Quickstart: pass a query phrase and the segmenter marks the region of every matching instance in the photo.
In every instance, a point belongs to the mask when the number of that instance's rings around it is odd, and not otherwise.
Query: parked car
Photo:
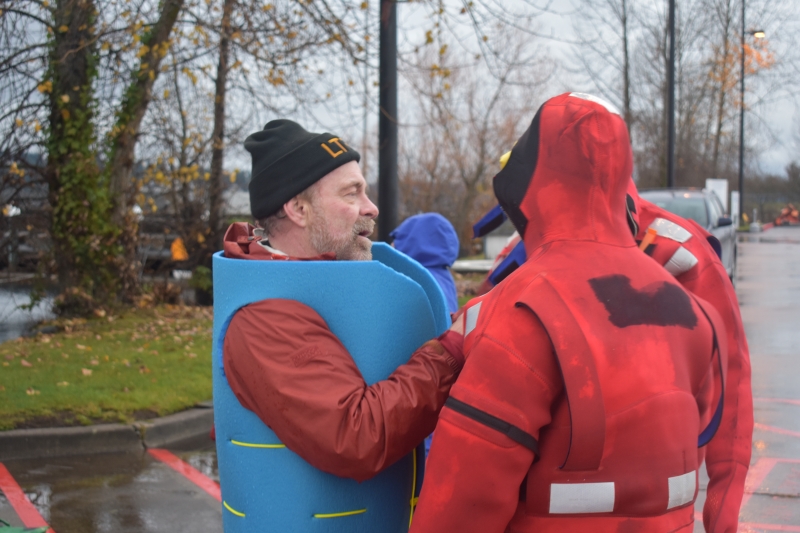
[[[640,196],[654,204],[681,217],[694,220],[718,239],[721,245],[721,261],[732,280],[735,272],[737,254],[736,229],[733,225],[733,221],[729,214],[725,213],[721,201],[714,192],[708,190],[692,189],[654,189],[640,191]]]

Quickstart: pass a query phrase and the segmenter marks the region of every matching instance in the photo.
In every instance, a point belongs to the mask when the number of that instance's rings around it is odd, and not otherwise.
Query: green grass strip
[[[30,427],[50,427],[80,425],[105,422],[128,422],[181,411],[211,397],[211,343],[212,313],[210,308],[167,307],[127,310],[124,315],[86,320],[59,321],[62,332],[0,343],[0,430]]]

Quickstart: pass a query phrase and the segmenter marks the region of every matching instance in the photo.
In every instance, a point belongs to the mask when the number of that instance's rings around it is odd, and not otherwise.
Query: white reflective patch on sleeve
[[[475,329],[478,319],[480,310],[482,303],[482,301],[471,307],[466,311],[465,336]]]
[[[593,95],[586,93],[576,92],[572,92],[570,96],[594,102],[601,105],[607,109],[611,113],[616,114],[621,116],[621,114],[615,106],[609,102],[603,99]]]
[[[689,231],[677,224],[662,218],[657,218],[650,224],[649,228],[655,229],[658,235],[664,237],[671,239],[680,243],[683,243],[690,239],[692,235]]]
[[[615,486],[613,482],[597,483],[551,484],[549,513],[556,514],[592,513],[613,512],[615,499]]]
[[[696,265],[698,263],[698,259],[690,252],[685,248],[681,246],[663,267],[673,276],[677,277],[686,272]]]
[[[668,478],[669,492],[669,501],[667,509],[672,509],[690,503],[694,498],[696,487],[696,470],[682,475]]]

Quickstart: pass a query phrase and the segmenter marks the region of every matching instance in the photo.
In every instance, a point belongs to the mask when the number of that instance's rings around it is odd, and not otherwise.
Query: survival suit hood
[[[608,103],[596,97],[581,93],[565,93],[549,100],[539,108],[530,126],[517,142],[506,165],[494,179],[494,191],[501,205],[524,240],[528,258],[538,248],[550,242],[568,240],[593,241],[620,246],[634,246],[635,242],[626,218],[626,191],[631,180],[633,162],[627,127],[619,113]]]

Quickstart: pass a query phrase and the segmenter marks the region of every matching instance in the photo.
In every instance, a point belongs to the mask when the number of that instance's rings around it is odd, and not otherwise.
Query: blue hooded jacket
[[[437,213],[425,213],[409,217],[390,234],[394,239],[394,247],[417,261],[429,271],[440,285],[444,294],[451,313],[457,312],[458,307],[455,283],[449,268],[458,257],[459,247],[459,242],[457,234],[451,223],[444,217]]]

